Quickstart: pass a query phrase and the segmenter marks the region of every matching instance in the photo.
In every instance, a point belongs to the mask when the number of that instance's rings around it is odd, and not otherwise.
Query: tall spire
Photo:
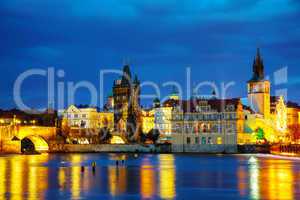
[[[136,74],[135,74],[133,83],[137,85],[141,84],[140,83],[140,82]]]
[[[260,50],[258,46],[257,48],[257,52],[256,57],[259,58],[260,58]]]
[[[260,49],[258,47],[257,49],[256,56],[253,63],[253,72],[252,79],[249,81],[259,81],[264,79],[264,67],[263,60],[260,53]]]
[[[127,85],[131,84],[131,74],[129,65],[125,64],[127,65],[124,65],[123,69],[122,84],[126,84]]]

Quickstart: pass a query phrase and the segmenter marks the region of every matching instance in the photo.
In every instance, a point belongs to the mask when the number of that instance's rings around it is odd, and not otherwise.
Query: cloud
[[[288,64],[297,74],[299,63],[300,30],[298,23],[300,15],[299,2],[288,0],[245,0],[241,1],[215,0],[166,0],[162,1],[148,0],[91,0],[87,1],[75,0],[45,0],[41,1],[31,0],[1,0],[0,9],[0,22],[1,44],[0,65],[9,75],[2,81],[12,83],[15,76],[28,66],[58,66],[64,68],[69,76],[75,79],[84,76],[92,78],[100,66],[121,66],[123,57],[129,57],[136,69],[145,78],[150,78],[154,76],[149,71],[156,70],[155,79],[162,80],[166,77],[180,79],[184,67],[191,66],[197,75],[197,79],[207,78],[212,80],[233,79],[244,81],[248,79],[251,72],[251,63],[257,46],[261,46],[267,70],[272,71],[279,65]],[[2,97],[11,92],[11,84],[0,89]],[[236,93],[244,90],[242,84]],[[145,69],[150,70],[144,74]]]

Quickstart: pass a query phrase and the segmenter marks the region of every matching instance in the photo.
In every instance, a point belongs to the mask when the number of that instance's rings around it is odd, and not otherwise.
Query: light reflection
[[[258,160],[258,158],[252,156],[248,161],[249,167],[249,182],[250,199],[295,199],[296,184],[294,183],[298,182],[297,178],[294,173],[293,162],[289,160],[266,159]],[[245,176],[247,172],[241,165],[238,169],[238,188],[241,196],[245,196],[247,191],[247,180]]]
[[[144,159],[140,170],[140,177],[141,193],[142,197],[148,199],[153,198],[153,196],[155,193],[156,181],[155,172],[152,165],[151,164],[148,159]]]
[[[159,157],[160,170],[159,175],[160,193],[160,197],[164,199],[171,199],[175,197],[176,195],[176,185],[175,181],[176,177],[176,172],[174,162],[174,155],[172,154],[160,154]]]
[[[23,166],[22,166],[28,173],[27,184],[29,199],[45,199],[45,192],[48,188],[48,168],[41,165],[49,160],[48,154],[40,154],[42,155],[34,156],[29,156],[25,158],[27,162],[23,162]],[[29,169],[26,168],[28,167]]]
[[[259,164],[257,158],[251,156],[248,162],[250,165],[249,169],[250,177],[250,193],[251,199],[259,199],[260,195],[259,184],[259,175],[260,177],[259,170]]]
[[[72,199],[76,199],[80,197],[80,188],[81,172],[81,168],[80,164],[81,160],[81,156],[79,155],[72,155],[71,160],[72,164],[73,164],[71,172],[71,191]]]
[[[10,186],[11,200],[19,200],[23,199],[23,188],[24,190],[23,182],[23,178],[25,174],[23,172],[23,159],[17,156],[13,156],[10,160],[11,169],[10,174]]]
[[[245,196],[246,194],[247,185],[246,183],[247,173],[245,167],[239,166],[237,175],[238,177],[239,183],[238,181],[238,186],[239,192],[241,196]]]
[[[38,199],[37,196],[37,175],[36,177],[37,171],[35,166],[30,166],[29,169],[28,175],[29,193],[29,199]],[[35,162],[36,157],[32,157],[31,160],[33,162]]]
[[[264,198],[273,199],[294,199],[294,184],[295,180],[293,173],[293,169],[291,163],[287,160],[280,164],[278,162],[276,165],[276,161],[273,161],[273,163],[268,164],[268,168],[266,170],[265,176],[261,181],[265,183],[262,186],[263,194],[265,194],[266,195],[262,197]]]
[[[4,199],[5,198],[6,186],[6,173],[7,163],[5,159],[0,159],[0,196],[1,194],[0,199]]]
[[[65,168],[61,167],[59,169],[58,176],[58,180],[61,193],[66,187],[66,175]]]
[[[118,167],[114,166],[109,166],[108,169],[109,182],[109,186],[110,194],[113,196],[120,195],[124,193],[126,191],[127,187],[127,171],[126,167],[122,166]]]

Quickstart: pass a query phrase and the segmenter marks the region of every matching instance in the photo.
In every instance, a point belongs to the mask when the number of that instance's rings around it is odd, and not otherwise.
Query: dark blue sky
[[[169,0],[161,1],[147,0],[143,1],[139,0],[91,0],[87,1],[71,0],[0,0],[0,23],[1,43],[0,64],[2,71],[0,90],[0,108],[11,108],[15,106],[13,99],[13,85],[19,74],[30,68],[43,68],[52,67],[65,70],[65,78],[58,81],[74,81],[89,80],[98,87],[99,78],[98,74],[100,69],[121,69],[124,58],[129,57],[132,71],[138,74],[141,81],[153,81],[160,85],[166,81],[178,81],[184,85],[186,67],[191,67],[193,84],[203,81],[214,81],[218,86],[220,82],[236,81],[235,85],[228,90],[229,97],[246,97],[246,81],[250,79],[253,59],[255,55],[256,47],[260,46],[265,65],[266,74],[270,75],[270,79],[273,83],[273,73],[283,67],[288,66],[288,82],[272,87],[272,93],[277,89],[288,89],[288,96],[289,100],[300,102],[300,95],[298,91],[300,84],[300,3],[296,0],[245,0],[241,1],[211,0],[189,0],[183,1]],[[24,102],[34,108],[39,108],[47,106],[46,79],[36,76],[25,81],[22,91]],[[76,103],[88,103],[90,98],[88,93],[83,89],[76,94]],[[110,93],[113,77],[105,79],[105,94]],[[170,87],[161,87],[164,96],[171,91]],[[151,93],[151,88],[143,88],[142,93]],[[149,104],[148,100],[143,104]]]

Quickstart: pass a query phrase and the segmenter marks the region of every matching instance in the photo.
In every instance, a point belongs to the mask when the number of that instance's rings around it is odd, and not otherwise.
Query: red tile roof
[[[162,105],[166,107],[175,107],[179,105],[184,112],[195,112],[196,110],[196,106],[200,104],[202,102],[207,102],[208,105],[210,105],[211,109],[215,110],[219,112],[224,111],[227,105],[233,105],[236,110],[237,108],[238,103],[239,105],[240,99],[238,98],[235,98],[231,99],[201,99],[183,100],[179,100],[169,99],[164,102],[163,103]]]

